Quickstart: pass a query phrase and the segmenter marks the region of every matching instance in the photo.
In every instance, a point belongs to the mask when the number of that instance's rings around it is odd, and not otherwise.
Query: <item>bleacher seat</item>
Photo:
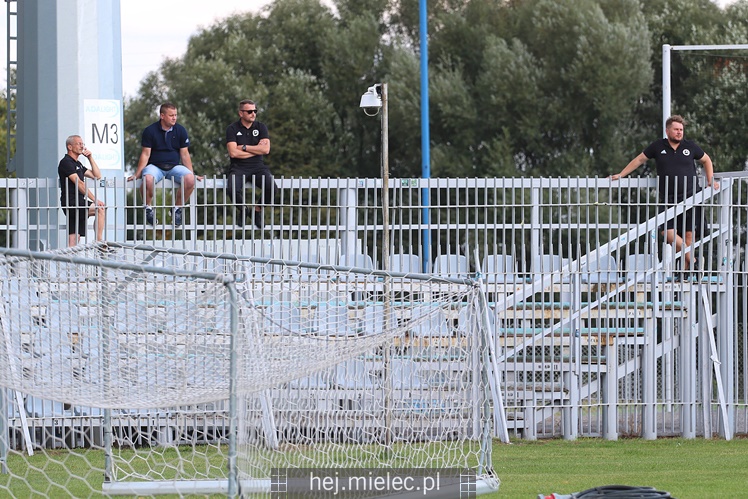
[[[545,254],[534,257],[533,261],[532,270],[535,275],[534,279],[540,278],[542,274],[546,274],[551,273],[555,274],[553,282],[567,284],[571,282],[571,274],[568,268],[562,275],[561,273],[562,269],[568,265],[570,261],[568,258],[563,258],[558,255],[553,255]]]
[[[435,258],[433,269],[433,273],[444,277],[468,279],[469,269],[467,256],[450,254],[451,255],[440,255]]]
[[[344,255],[346,254],[340,256],[340,266],[349,267],[359,268],[367,270],[373,270],[374,266],[372,258],[366,254],[358,254]]]
[[[317,308],[315,316],[314,328],[314,332],[319,335],[332,336],[357,336],[358,332],[355,330],[353,322],[349,316],[349,311],[347,305],[342,305],[330,303],[324,303]]]
[[[374,270],[375,267],[372,259],[368,254],[360,254],[341,255],[340,260],[340,266],[346,267],[357,268],[367,270]],[[343,282],[350,281],[354,281],[358,282],[376,280],[376,277],[369,274],[339,274],[339,280]]]
[[[425,305],[420,305],[412,308],[410,319],[411,324],[410,331],[415,337],[447,337],[452,335],[452,331],[442,310],[434,311],[433,306]]]
[[[275,302],[265,309],[264,316],[264,328],[266,333],[277,334],[289,334],[296,333],[301,331],[301,313],[299,307],[293,304],[285,302]]]
[[[601,285],[613,285],[621,282],[622,278],[618,271],[618,266],[615,258],[611,255],[597,255],[597,258],[593,257],[581,268],[581,281],[586,284]]]
[[[393,389],[406,390],[415,390],[428,388],[428,383],[421,374],[420,369],[420,363],[408,358],[394,358],[390,361],[392,385]]]
[[[407,273],[422,273],[423,271],[420,256],[413,254],[401,254],[397,253],[390,256],[390,269],[392,272]]]
[[[330,387],[331,378],[332,374],[330,370],[325,370],[323,371],[317,372],[304,377],[295,379],[289,382],[289,386],[292,388],[303,389],[324,389]]]
[[[510,255],[493,254],[486,257],[483,262],[482,269],[485,276],[485,282],[489,284],[496,283],[500,284],[505,283],[515,283],[521,280],[517,276],[515,267],[514,258]]]
[[[375,385],[374,380],[375,378],[365,360],[356,358],[346,361],[336,366],[334,382],[339,388],[352,389],[372,389]]]
[[[643,281],[645,278],[645,273],[649,270],[655,267],[655,260],[652,254],[630,254],[627,258],[626,270],[627,280],[635,280],[639,282]]]
[[[384,332],[385,320],[385,309],[384,305],[380,303],[372,304],[370,303],[364,308],[362,316],[360,320],[360,324],[359,328],[364,335],[380,334]],[[390,323],[394,328],[398,324],[394,308],[390,308]]]

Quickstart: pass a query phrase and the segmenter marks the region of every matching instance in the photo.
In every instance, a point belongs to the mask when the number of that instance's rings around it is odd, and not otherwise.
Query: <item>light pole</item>
[[[382,270],[389,271],[389,206],[388,191],[389,177],[388,154],[388,109],[387,86],[386,82],[372,85],[361,97],[360,106],[368,116],[375,116],[381,110],[381,144],[382,216],[383,227],[382,236]],[[393,387],[391,369],[391,342],[389,347],[383,348],[383,374],[385,422],[384,426],[383,445],[389,445],[393,442],[392,425],[392,397]],[[386,274],[383,285],[384,317],[384,331],[389,332],[393,324],[390,324],[391,308],[390,283],[390,277]]]
[[[389,209],[388,188],[389,182],[388,149],[388,108],[387,83],[380,83],[372,86],[362,95],[361,99],[360,106],[368,116],[376,116],[381,111],[381,167],[382,189],[382,220],[383,224],[382,241],[383,248],[382,253],[382,270],[389,271]]]

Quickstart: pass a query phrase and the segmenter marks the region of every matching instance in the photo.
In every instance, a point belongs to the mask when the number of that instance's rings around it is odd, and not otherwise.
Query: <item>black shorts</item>
[[[81,208],[64,207],[67,223],[68,235],[78,234],[82,237],[86,236],[87,221],[89,216],[89,207]]]
[[[663,230],[675,230],[678,235],[683,235],[687,232],[693,232],[697,238],[701,233],[702,217],[702,210],[701,206],[695,206],[685,210],[685,211],[674,218],[667,221]],[[660,214],[673,206],[665,206],[661,205],[658,209]]]

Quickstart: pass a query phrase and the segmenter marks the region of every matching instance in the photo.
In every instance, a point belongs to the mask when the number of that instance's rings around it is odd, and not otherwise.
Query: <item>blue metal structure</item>
[[[422,178],[426,179],[430,178],[430,140],[428,70],[428,44],[427,11],[427,0],[419,0],[420,75],[421,97],[421,120],[422,170]],[[422,272],[427,272],[430,259],[430,235],[427,228],[422,233],[423,241],[422,246],[424,267]],[[429,219],[429,192],[427,188],[422,188],[423,206],[423,218],[427,223]]]

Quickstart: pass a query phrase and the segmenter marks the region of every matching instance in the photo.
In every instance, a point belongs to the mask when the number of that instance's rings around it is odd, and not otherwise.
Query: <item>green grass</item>
[[[598,439],[583,439],[575,441],[549,440],[531,442],[519,441],[509,445],[495,444],[493,451],[493,463],[501,481],[500,492],[490,497],[519,498],[535,499],[540,492],[548,496],[552,493],[569,494],[594,487],[614,484],[648,486],[667,492],[678,499],[745,497],[748,490],[748,439],[722,440],[705,440],[661,439],[654,441],[629,439],[612,442]]]
[[[552,493],[569,494],[597,486],[618,484],[649,486],[681,499],[743,497],[748,489],[748,439],[725,440],[703,440],[663,439],[652,441],[629,439],[613,442],[596,439],[581,439],[576,441],[544,440],[534,442],[516,441],[509,445],[495,442],[493,452],[494,467],[501,480],[500,492],[487,497],[535,499],[540,494],[548,495]],[[32,491],[42,491],[52,498],[63,491],[48,483],[49,478],[58,483],[64,483],[73,497],[100,497],[104,456],[101,450],[80,450],[75,452],[53,451],[22,458],[11,454],[8,464],[16,478],[12,479],[7,475],[0,475],[0,497],[10,490],[17,497],[33,497]],[[84,478],[71,480],[71,474]],[[222,466],[218,461],[213,466]]]

